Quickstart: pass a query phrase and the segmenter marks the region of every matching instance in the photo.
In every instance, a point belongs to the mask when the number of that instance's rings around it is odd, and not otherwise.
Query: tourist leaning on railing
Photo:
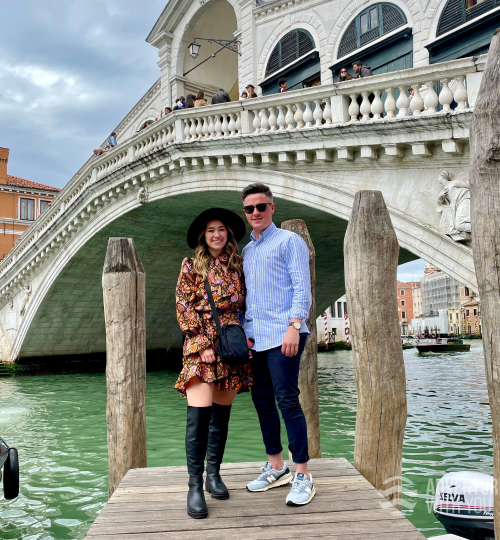
[[[108,140],[108,142],[111,147],[115,147],[117,144],[116,136],[116,132],[113,132],[110,136]]]
[[[256,93],[255,94],[255,89],[253,85],[252,84],[248,84],[246,87],[247,94],[248,98],[254,98],[258,97]]]
[[[183,96],[182,96],[176,100],[176,106],[172,109],[175,110],[180,110],[186,108],[186,102],[185,104],[186,98]]]
[[[195,96],[192,94],[188,94],[186,98],[186,104],[185,102],[186,108],[194,108],[195,104],[196,96]]]
[[[278,83],[280,87],[279,93],[283,93],[286,92],[287,88],[287,82],[286,78],[282,77],[281,77],[278,82]]]
[[[363,65],[363,64],[361,60],[357,60],[352,63],[352,66],[355,73],[356,74],[354,78],[365,78],[373,75],[373,73],[370,66]]]
[[[206,100],[205,99],[204,93],[201,89],[197,94],[196,96],[196,100],[194,103],[194,107],[198,107],[207,106],[208,104]]]
[[[220,88],[216,94],[212,97],[211,103],[212,105],[217,104],[225,103],[227,102],[231,102],[231,99],[229,95],[223,90],[225,89]]]
[[[243,91],[241,95],[241,98],[239,99],[248,99],[248,93],[245,91]]]
[[[343,67],[345,68],[341,68],[339,76],[339,82],[343,82],[343,81],[355,79],[354,78],[349,72],[348,74],[347,68]]]

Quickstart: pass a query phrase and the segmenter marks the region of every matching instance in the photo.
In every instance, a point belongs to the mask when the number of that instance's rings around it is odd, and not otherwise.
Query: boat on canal
[[[470,344],[464,344],[462,339],[441,337],[442,338],[424,338],[418,339],[415,345],[419,352],[420,353],[426,353],[431,352],[435,353],[448,352],[465,352],[470,351]]]

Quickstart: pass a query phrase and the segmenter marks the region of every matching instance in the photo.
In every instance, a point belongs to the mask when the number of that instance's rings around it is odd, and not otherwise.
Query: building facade
[[[402,335],[405,335],[409,333],[411,328],[411,322],[414,317],[414,306],[413,291],[418,282],[403,282],[397,281],[397,292],[398,314]]]
[[[60,189],[34,182],[10,175],[7,172],[9,149],[0,147],[0,259],[4,258],[14,246],[16,242],[33,221],[49,206]]]
[[[330,305],[324,313],[317,317],[317,333],[318,343],[325,343],[325,332],[328,332],[330,342],[337,341],[346,341],[346,322],[347,306],[346,295],[344,295]],[[325,322],[325,313],[326,315],[326,325]]]

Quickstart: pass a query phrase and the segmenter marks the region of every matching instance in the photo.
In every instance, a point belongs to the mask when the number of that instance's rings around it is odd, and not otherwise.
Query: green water
[[[76,374],[0,379],[0,435],[19,450],[21,465],[21,495],[14,501],[0,500],[0,539],[5,540],[82,539],[107,500],[107,464],[105,407],[106,399],[104,374]],[[405,514],[428,538],[444,532],[432,514],[432,503],[436,483],[444,472],[466,469],[492,473],[491,425],[484,371],[481,341],[472,341],[471,353],[455,353],[419,357],[415,349],[404,351],[407,378],[408,414],[403,461]],[[351,352],[346,351],[319,354],[320,414],[323,457],[343,456],[352,462],[356,404],[356,393]],[[164,371],[147,374],[148,466],[182,465],[185,461],[183,444],[186,402],[172,389],[177,373]],[[264,456],[257,419],[249,394],[237,396],[232,414],[226,460],[231,462],[261,460]]]

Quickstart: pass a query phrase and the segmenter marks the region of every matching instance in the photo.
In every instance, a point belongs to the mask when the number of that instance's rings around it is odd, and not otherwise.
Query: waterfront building
[[[462,305],[463,312],[463,327],[466,329],[462,332],[471,335],[481,335],[482,333],[481,327],[480,310],[480,304],[478,299],[474,299],[469,302]]]
[[[414,284],[412,288],[413,308],[413,317],[418,317],[422,315],[422,293],[420,281],[416,282],[413,282]]]
[[[345,314],[347,314],[347,306],[346,295],[344,295],[331,304],[325,311],[317,317],[317,333],[318,343],[325,343],[325,318],[324,314],[326,313],[328,334],[330,342],[346,341],[345,324]]]
[[[0,259],[4,258],[14,246],[16,242],[33,221],[49,206],[60,189],[24,179],[7,173],[9,154],[9,149],[0,147]]]
[[[414,317],[414,308],[413,291],[418,282],[403,282],[397,281],[397,294],[398,312],[399,322],[401,330],[401,334],[405,335],[411,332],[411,322]]]

